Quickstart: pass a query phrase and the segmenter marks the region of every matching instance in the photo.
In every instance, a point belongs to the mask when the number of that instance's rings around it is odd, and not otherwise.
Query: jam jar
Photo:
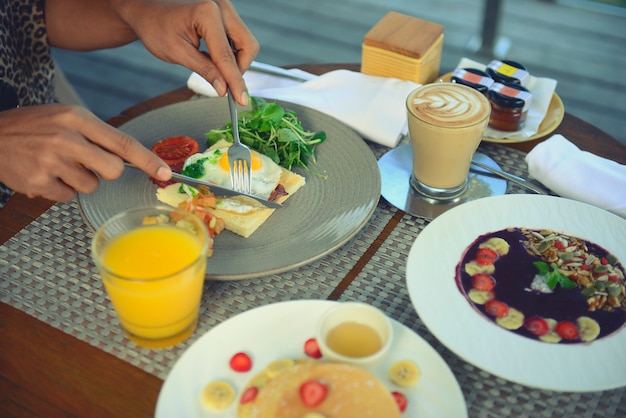
[[[495,81],[485,72],[474,68],[457,68],[453,73],[451,77],[451,82],[462,84],[475,89],[482,93],[483,95],[487,96],[489,88]]]
[[[488,95],[491,105],[491,110],[489,126],[500,131],[517,131],[523,129],[526,120],[532,97],[531,93],[525,87],[512,83],[500,83],[496,82],[489,89]]]
[[[525,66],[517,62],[509,60],[494,60],[489,63],[486,70],[488,74],[494,81],[502,83],[504,82],[518,84],[524,86],[526,85],[529,77],[529,72],[527,71]]]

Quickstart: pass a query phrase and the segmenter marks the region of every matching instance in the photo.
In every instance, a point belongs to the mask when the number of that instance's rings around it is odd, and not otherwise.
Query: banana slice
[[[509,251],[510,246],[507,241],[501,238],[497,237],[493,237],[480,244],[479,243],[479,248],[487,247],[492,249],[502,256],[507,255]]]
[[[414,385],[418,380],[420,376],[420,372],[416,364],[410,360],[402,360],[397,362],[392,365],[389,371],[389,378],[391,382],[400,387],[404,388],[408,388]]]
[[[494,299],[495,296],[493,292],[489,291],[479,290],[475,289],[471,289],[468,293],[468,298],[469,296],[470,300],[477,304],[483,305],[484,304],[490,300]]]
[[[549,332],[539,337],[540,340],[547,343],[559,343],[561,340],[561,338],[555,330],[554,330],[558,322],[556,320],[549,318],[545,318],[547,324],[549,329]]]
[[[296,362],[292,359],[279,359],[270,363],[266,368],[266,372],[270,378],[272,378],[278,375],[284,371],[294,366]]]
[[[491,274],[495,272],[495,267],[493,264],[483,265],[479,264],[475,261],[471,261],[465,264],[465,271],[471,276],[481,273]]]
[[[214,411],[221,411],[227,408],[234,401],[236,393],[232,385],[224,381],[212,381],[203,388],[201,396],[203,403],[209,408]]]
[[[577,319],[577,323],[581,340],[587,342],[595,340],[598,336],[600,332],[600,326],[593,318],[582,316]]]
[[[523,325],[524,319],[524,314],[518,310],[510,307],[508,313],[504,316],[496,319],[496,323],[502,327],[509,330],[514,330],[519,329]]]

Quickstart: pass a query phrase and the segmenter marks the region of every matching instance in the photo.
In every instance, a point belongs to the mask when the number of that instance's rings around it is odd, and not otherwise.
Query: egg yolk
[[[251,168],[252,171],[257,171],[264,165],[259,155],[252,151]],[[229,162],[227,153],[223,153],[218,162],[221,169],[226,172],[230,172]]]

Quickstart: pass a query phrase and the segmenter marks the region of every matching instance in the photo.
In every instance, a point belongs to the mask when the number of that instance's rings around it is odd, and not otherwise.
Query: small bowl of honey
[[[374,364],[385,356],[393,342],[393,329],[389,318],[380,310],[368,304],[357,302],[346,302],[337,305],[328,310],[319,321],[317,329],[317,341],[322,354],[326,360],[347,363],[359,366],[368,366]]]

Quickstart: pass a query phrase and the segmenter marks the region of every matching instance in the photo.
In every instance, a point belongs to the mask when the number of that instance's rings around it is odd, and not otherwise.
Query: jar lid
[[[496,82],[505,82],[519,84],[525,86],[528,79],[529,74],[525,66],[517,62],[509,60],[493,60],[487,67],[487,72]]]
[[[450,81],[457,83],[462,84],[475,89],[484,94],[486,94],[489,88],[495,81],[485,72],[474,68],[457,68],[453,73]]]
[[[532,96],[528,89],[515,83],[501,83],[495,82],[490,88],[488,94],[491,101],[500,106],[510,108],[524,108],[525,111],[529,107]]]

